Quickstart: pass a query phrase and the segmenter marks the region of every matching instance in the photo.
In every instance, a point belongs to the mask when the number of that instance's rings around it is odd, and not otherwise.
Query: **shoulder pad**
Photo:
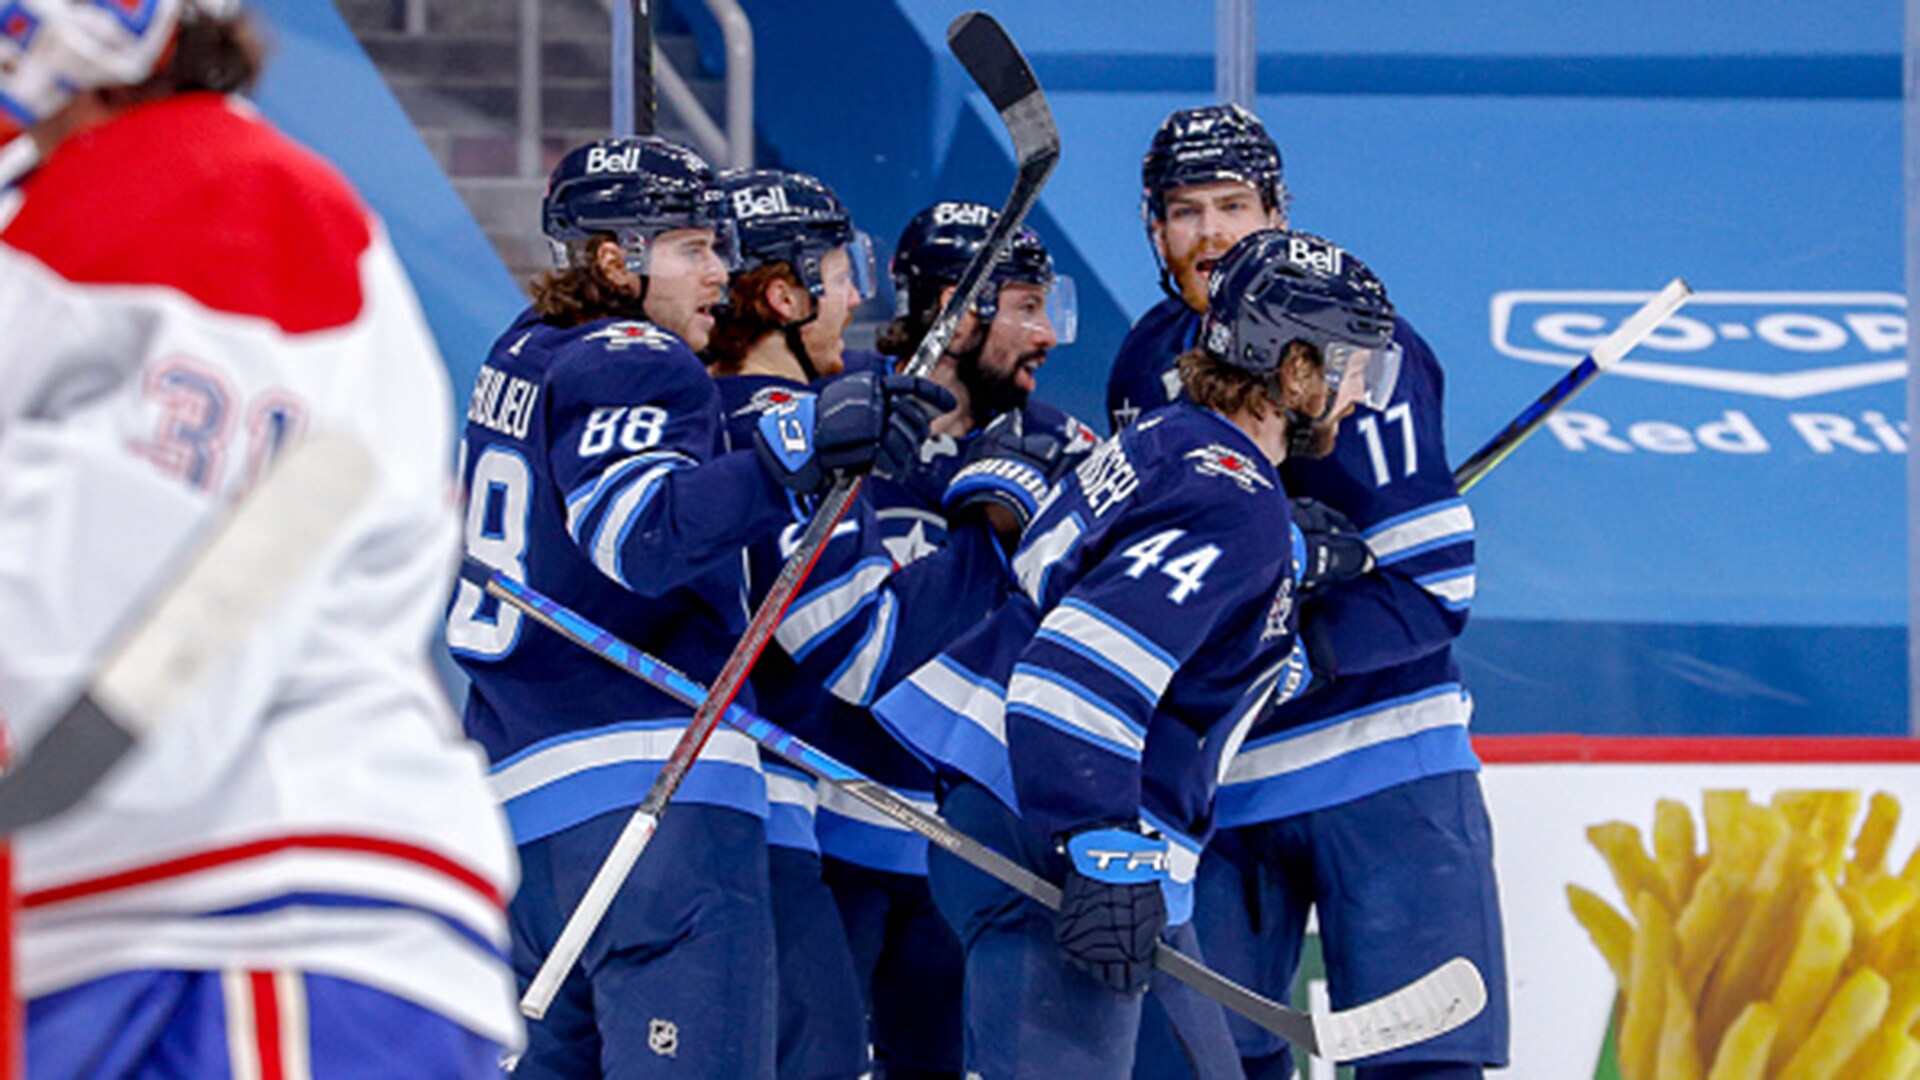
[[[1262,490],[1273,490],[1276,485],[1259,462],[1240,452],[1219,443],[1211,443],[1186,451],[1182,456],[1195,474],[1202,476],[1218,476],[1229,480],[1245,492],[1252,493]]]

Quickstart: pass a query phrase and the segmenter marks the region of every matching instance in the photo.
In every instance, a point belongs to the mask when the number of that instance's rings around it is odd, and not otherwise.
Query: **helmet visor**
[[[849,258],[851,282],[861,301],[871,300],[878,292],[878,278],[874,244],[870,235],[860,230],[854,230],[852,237],[844,247]]]
[[[1326,380],[1334,395],[1334,415],[1339,415],[1348,404],[1362,404],[1376,411],[1385,409],[1392,398],[1402,362],[1402,347],[1392,342],[1380,347],[1364,347],[1345,341],[1329,342],[1324,351]]]
[[[731,219],[714,223],[710,226],[675,224],[662,228],[624,226],[615,228],[627,270],[644,277],[656,272],[668,273],[694,268],[711,255],[729,275],[740,268],[738,234]]]

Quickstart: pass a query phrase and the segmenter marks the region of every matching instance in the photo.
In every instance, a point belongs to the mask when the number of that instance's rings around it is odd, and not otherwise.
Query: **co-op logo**
[[[1798,399],[1904,379],[1908,369],[1906,301],[1900,294],[1881,292],[1748,292],[1699,292],[1611,370],[1611,375],[1786,400]],[[1491,303],[1491,338],[1496,349],[1519,360],[1565,367],[1576,363],[1654,294],[1637,292],[1516,290],[1497,293]]]

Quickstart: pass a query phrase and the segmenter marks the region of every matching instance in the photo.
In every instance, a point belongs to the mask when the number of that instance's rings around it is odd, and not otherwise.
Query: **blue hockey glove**
[[[994,506],[1004,509],[1014,528],[1003,539],[1016,543],[1052,485],[1086,454],[1055,432],[1029,430],[1024,412],[1016,409],[998,416],[970,442],[964,463],[946,489],[942,505],[949,517],[956,520]]]
[[[1293,522],[1304,540],[1303,555],[1299,569],[1299,588],[1304,595],[1328,586],[1353,579],[1371,570],[1375,563],[1373,554],[1358,530],[1346,516],[1326,505],[1310,498],[1299,498],[1292,501]]]
[[[1169,918],[1161,881],[1168,874],[1169,843],[1122,828],[1097,828],[1072,834],[1064,844],[1071,863],[1063,888],[1056,926],[1056,939],[1068,962],[1119,993],[1144,992],[1150,979],[1155,949]]]
[[[927,435],[933,418],[954,407],[955,399],[943,388],[925,379],[861,372],[832,381],[818,396],[797,394],[793,400],[761,415],[755,446],[781,484],[801,495],[823,491],[838,473],[874,472],[889,476],[908,467]]]

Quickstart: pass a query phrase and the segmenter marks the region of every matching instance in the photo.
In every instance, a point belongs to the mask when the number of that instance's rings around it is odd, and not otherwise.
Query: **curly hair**
[[[610,316],[644,317],[638,299],[606,279],[591,257],[572,265],[543,272],[530,279],[528,285],[534,310],[545,320],[561,326],[571,326]],[[614,233],[593,233],[581,247],[588,252],[598,252],[603,243],[619,243]]]
[[[1263,377],[1228,364],[1209,355],[1197,346],[1177,359],[1179,376],[1187,398],[1194,403],[1230,416],[1244,411],[1257,419],[1265,419],[1269,409],[1285,408],[1278,382],[1278,368],[1271,376]],[[1283,354],[1280,368],[1300,358],[1317,365],[1321,360],[1318,351],[1303,341],[1296,340],[1289,344]]]
[[[790,264],[784,261],[767,262],[734,278],[730,286],[727,306],[717,313],[705,355],[718,374],[736,374],[749,351],[765,337],[782,329],[787,323],[769,302],[768,295],[774,282],[784,281],[804,292],[804,286]]]
[[[189,13],[182,18],[166,58],[146,80],[134,86],[104,88],[98,93],[110,106],[121,107],[188,93],[205,92],[228,94],[247,92],[256,84],[264,65],[265,49],[249,15],[215,17]]]

